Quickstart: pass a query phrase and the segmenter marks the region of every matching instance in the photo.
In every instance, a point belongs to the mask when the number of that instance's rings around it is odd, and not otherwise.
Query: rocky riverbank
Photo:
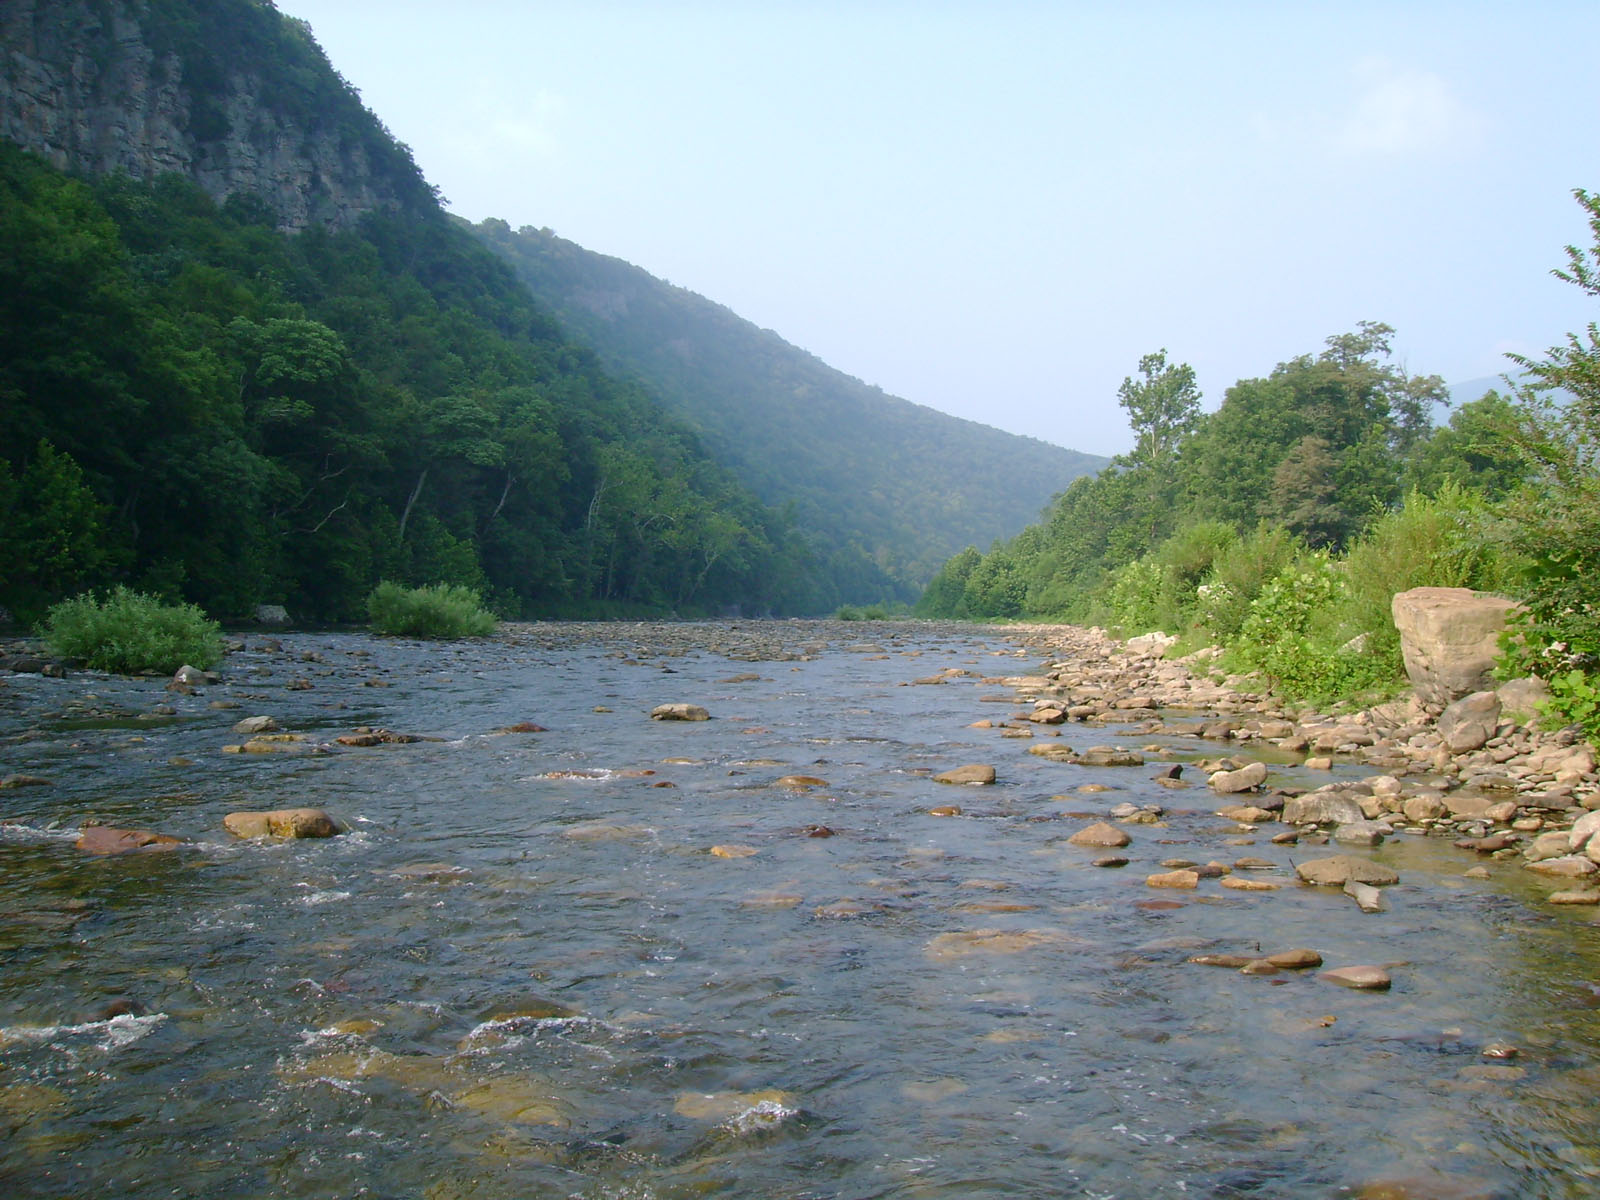
[[[1600,889],[1584,885],[1599,873],[1600,785],[1594,750],[1570,729],[1544,731],[1534,725],[1534,681],[1516,681],[1493,691],[1474,692],[1435,713],[1413,695],[1377,707],[1340,715],[1283,706],[1238,677],[1218,682],[1207,673],[1210,655],[1170,662],[1160,637],[1119,643],[1100,630],[1061,626],[1018,626],[1006,632],[1048,661],[1037,675],[997,679],[1029,706],[993,724],[1009,736],[1059,735],[1064,728],[1132,724],[1136,735],[1175,735],[1231,742],[1231,754],[1203,762],[1211,789],[1227,799],[1216,811],[1251,828],[1282,824],[1274,839],[1371,847],[1394,835],[1448,838],[1475,858],[1515,862],[1562,885],[1550,895],[1553,903],[1600,904]],[[1110,765],[1143,766],[1144,757],[1126,747],[1095,747],[1079,753],[1051,742],[1032,748],[1042,756]],[[1285,763],[1336,776],[1322,786],[1273,785],[1272,769]],[[1168,768],[1163,784],[1180,787],[1185,782]],[[1371,774],[1353,776],[1351,767],[1370,769]]]

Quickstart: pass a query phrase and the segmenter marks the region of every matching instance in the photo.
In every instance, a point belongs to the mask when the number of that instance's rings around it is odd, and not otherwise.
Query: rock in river
[[[1325,980],[1349,988],[1361,990],[1389,990],[1392,981],[1389,973],[1381,967],[1364,965],[1336,968],[1323,972],[1320,977]]]
[[[684,703],[670,703],[656,706],[650,713],[650,719],[658,721],[705,721],[711,719],[708,711],[701,706]]]
[[[1067,840],[1073,845],[1102,848],[1120,848],[1128,845],[1131,839],[1127,833],[1106,822],[1096,822],[1072,834]]]
[[[178,838],[149,831],[125,829],[101,825],[87,825],[82,828],[76,845],[79,850],[87,853],[105,856],[122,854],[139,851],[161,851],[173,849],[183,844]]]
[[[1380,886],[1398,883],[1399,875],[1389,868],[1357,855],[1342,854],[1307,861],[1296,866],[1296,872],[1304,882],[1325,886],[1341,887],[1350,880],[1369,885]]]
[[[995,782],[996,774],[994,766],[985,764],[968,764],[933,776],[934,782],[949,784],[989,785]]]
[[[285,838],[322,838],[334,836],[342,832],[340,826],[323,810],[312,807],[261,812],[240,811],[228,814],[224,817],[223,826],[236,837],[247,839],[271,836]]]
[[[1231,771],[1219,771],[1210,776],[1209,784],[1213,791],[1223,794],[1234,794],[1256,789],[1265,781],[1268,771],[1266,764],[1261,762],[1253,762],[1237,770]]]

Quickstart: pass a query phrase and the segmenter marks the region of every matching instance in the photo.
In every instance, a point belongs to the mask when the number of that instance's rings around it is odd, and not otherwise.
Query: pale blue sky
[[[1115,391],[1143,353],[1161,347],[1195,366],[1210,409],[1237,378],[1255,376],[1368,318],[1396,326],[1396,355],[1409,370],[1457,382],[1505,371],[1504,350],[1537,353],[1597,316],[1594,303],[1549,276],[1567,243],[1588,238],[1572,188],[1600,189],[1599,3],[1078,4],[1016,3],[690,3],[278,0],[281,11],[307,20],[332,60],[462,216],[542,227],[703,294],[852,374],[910,400],[1080,450],[1116,454],[1132,443]]]

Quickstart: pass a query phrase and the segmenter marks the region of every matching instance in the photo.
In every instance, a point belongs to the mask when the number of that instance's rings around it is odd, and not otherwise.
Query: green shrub
[[[83,661],[91,668],[113,672],[132,673],[148,670],[171,672],[186,664],[205,670],[219,661],[223,653],[219,626],[194,605],[167,605],[155,597],[119,586],[101,601],[91,592],[60,602],[49,609],[41,631],[54,653]]]
[[[1238,635],[1254,601],[1269,581],[1275,578],[1304,552],[1302,545],[1283,527],[1262,525],[1250,534],[1218,549],[1204,582],[1196,589],[1197,620],[1219,641],[1226,642]]]
[[[1346,555],[1346,590],[1338,619],[1345,637],[1365,636],[1368,652],[1387,659],[1397,673],[1402,667],[1399,638],[1392,616],[1392,598],[1396,593],[1423,586],[1455,587],[1494,590],[1505,584],[1504,558],[1484,532],[1487,517],[1481,502],[1455,484],[1446,483],[1431,498],[1413,490],[1401,509],[1382,514]]]
[[[1325,552],[1317,552],[1287,566],[1263,586],[1251,604],[1237,636],[1229,646],[1229,666],[1262,672],[1277,690],[1292,698],[1320,703],[1344,699],[1397,684],[1397,671],[1387,660],[1365,650],[1346,646],[1338,614],[1348,598],[1345,565],[1332,561]]]
[[[381,634],[425,638],[455,638],[493,634],[497,624],[496,618],[482,607],[481,598],[476,591],[459,585],[443,584],[409,589],[385,580],[377,586],[367,599],[367,610],[372,627]]]
[[[1170,571],[1152,557],[1144,557],[1125,564],[1108,574],[1104,582],[1105,603],[1110,612],[1112,623],[1125,633],[1142,633],[1161,628],[1170,623],[1172,612]]]

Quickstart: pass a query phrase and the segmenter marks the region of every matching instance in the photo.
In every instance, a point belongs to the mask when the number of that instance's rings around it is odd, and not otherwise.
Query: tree
[[[1187,364],[1168,365],[1165,348],[1142,357],[1139,364],[1140,381],[1127,376],[1118,390],[1119,405],[1127,412],[1136,440],[1135,448],[1128,457],[1129,464],[1163,470],[1171,460],[1180,441],[1193,430],[1199,419],[1201,395],[1196,385],[1194,369]]]

